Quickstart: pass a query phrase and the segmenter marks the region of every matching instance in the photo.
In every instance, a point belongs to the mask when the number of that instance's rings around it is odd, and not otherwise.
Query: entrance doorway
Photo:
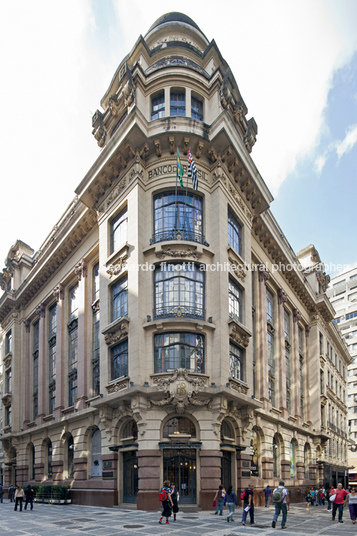
[[[138,459],[136,455],[136,451],[123,452],[123,503],[136,503],[137,498],[138,486]]]
[[[222,451],[221,466],[221,484],[225,487],[223,488],[227,489],[229,485],[232,485],[231,460],[232,456],[232,452],[228,451]]]
[[[181,504],[196,504],[196,449],[164,449],[164,480],[168,480],[172,483],[175,483],[177,490],[179,491]]]

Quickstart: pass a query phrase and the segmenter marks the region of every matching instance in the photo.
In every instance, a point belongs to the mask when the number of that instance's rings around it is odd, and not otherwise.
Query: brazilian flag
[[[177,177],[179,181],[181,187],[184,188],[184,186],[182,178],[184,174],[184,171],[180,161],[179,153],[179,149],[177,146]]]

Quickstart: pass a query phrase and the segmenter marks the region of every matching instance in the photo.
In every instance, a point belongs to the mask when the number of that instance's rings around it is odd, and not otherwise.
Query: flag
[[[189,154],[188,161],[188,178],[192,178],[192,186],[194,190],[198,190],[197,167],[196,169],[196,167],[190,151],[189,150],[188,156]]]
[[[177,177],[180,183],[180,185],[183,189],[184,187],[184,186],[182,178],[184,174],[183,168],[181,164],[179,154],[179,150],[177,146]]]

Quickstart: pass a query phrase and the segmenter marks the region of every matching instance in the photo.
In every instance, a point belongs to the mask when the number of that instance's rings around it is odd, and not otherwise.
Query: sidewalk
[[[322,536],[351,535],[356,536],[357,526],[352,524],[348,509],[344,510],[343,524],[331,520],[331,512],[327,512],[326,506],[311,507],[307,512],[305,504],[293,504],[288,514],[286,530],[281,531],[281,514],[274,530],[271,526],[274,508],[255,507],[255,524],[250,526],[248,517],[246,526],[241,525],[242,508],[237,508],[234,516],[235,522],[227,523],[226,515],[221,517],[211,512],[179,512],[176,524],[171,517],[169,525],[159,525],[160,511],[148,512],[116,508],[103,508],[74,505],[51,505],[34,503],[34,511],[14,512],[14,504],[6,500],[0,506],[0,536],[63,536],[67,535],[96,536],[159,536],[163,534],[182,536],[201,536],[269,535],[280,534],[287,536],[297,535],[306,536],[314,535]],[[226,508],[223,514],[227,514]]]

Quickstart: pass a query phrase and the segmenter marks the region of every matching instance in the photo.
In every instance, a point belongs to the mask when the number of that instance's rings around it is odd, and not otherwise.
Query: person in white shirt
[[[288,490],[284,486],[284,481],[280,481],[278,487],[274,489],[272,497],[273,501],[275,504],[275,511],[272,523],[272,527],[275,528],[278,517],[282,511],[282,523],[281,528],[286,530],[287,513],[289,509],[289,494]]]

